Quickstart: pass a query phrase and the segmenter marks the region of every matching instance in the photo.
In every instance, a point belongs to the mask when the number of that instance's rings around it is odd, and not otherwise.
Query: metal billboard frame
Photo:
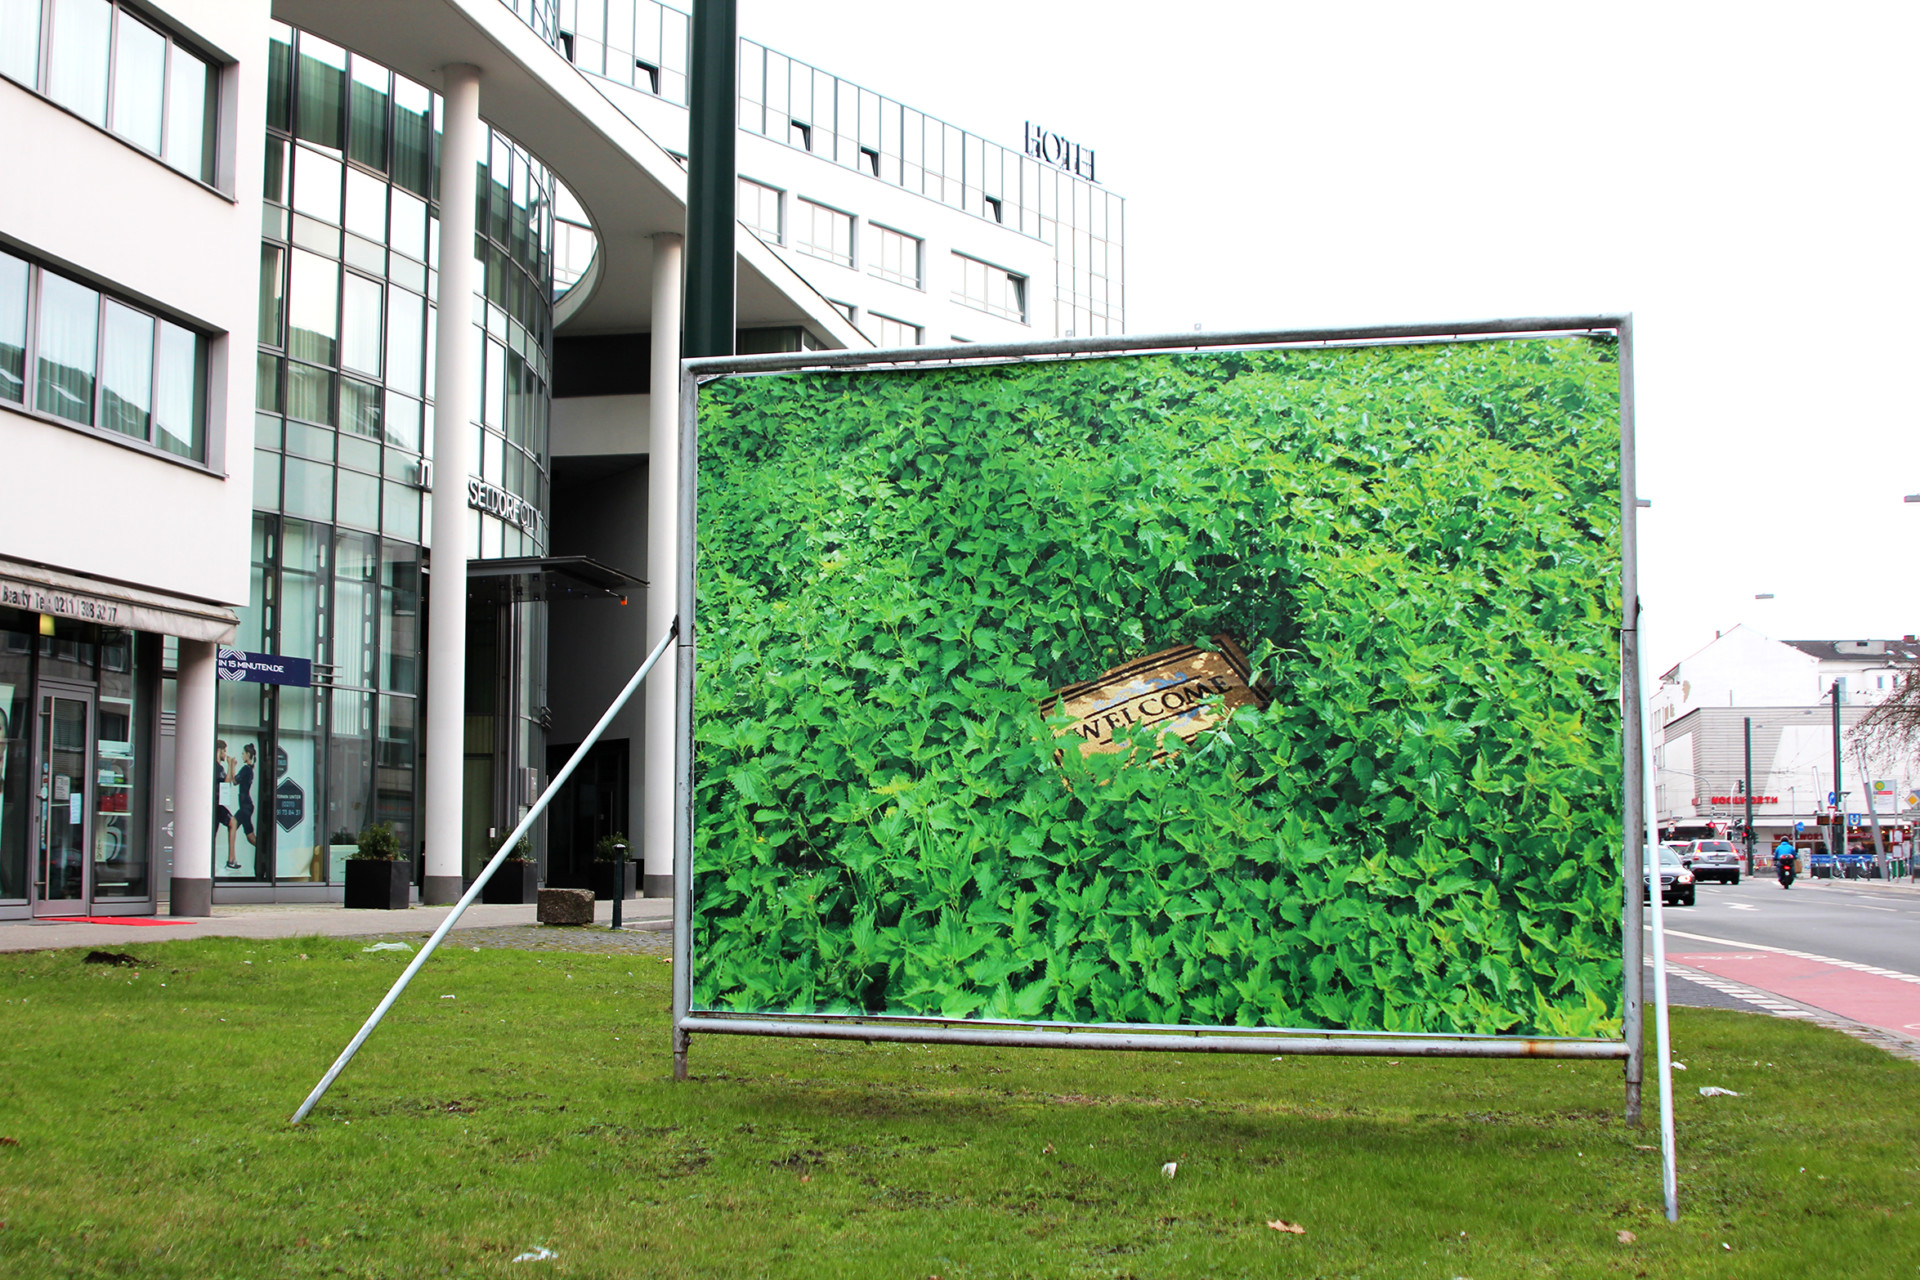
[[[682,626],[675,640],[676,707],[673,876],[673,1047],[675,1079],[686,1079],[689,1041],[695,1033],[1032,1047],[1237,1053],[1621,1060],[1625,1064],[1626,1120],[1638,1124],[1644,1069],[1642,995],[1642,849],[1647,829],[1644,808],[1643,694],[1639,656],[1632,320],[1630,313],[1452,323],[1112,337],[1005,344],[972,344],[871,351],[801,352],[682,360],[680,382],[678,582]],[[698,622],[694,609],[697,508],[698,390],[703,383],[727,376],[866,369],[903,370],[1254,348],[1329,348],[1604,335],[1619,343],[1620,409],[1622,788],[1623,1023],[1621,1039],[1291,1030],[1260,1028],[1013,1022],[890,1015],[740,1014],[692,1011],[692,828],[693,694]]]

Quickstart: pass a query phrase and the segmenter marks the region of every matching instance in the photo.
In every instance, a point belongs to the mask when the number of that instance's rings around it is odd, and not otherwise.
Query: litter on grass
[[[442,994],[439,999],[448,1000],[453,1000],[457,998],[455,994]]]
[[[1303,1225],[1288,1222],[1284,1220],[1269,1220],[1266,1225],[1271,1229],[1279,1232],[1304,1235],[1305,1229]]]
[[[409,952],[413,949],[410,944],[402,942],[378,942],[362,948],[363,953],[391,951]]]
[[[1175,1177],[1177,1170],[1177,1162],[1170,1161],[1162,1165],[1160,1172],[1162,1176],[1170,1180]]]
[[[1738,1092],[1717,1086],[1704,1086],[1699,1089],[1699,1094],[1704,1097],[1715,1097],[1719,1096],[1736,1097],[1741,1096]]]
[[[532,1250],[518,1255],[511,1260],[515,1263],[533,1261],[549,1260],[558,1257],[556,1252],[543,1246],[537,1246]]]
[[[1670,1064],[1673,1070],[1680,1071],[1686,1071],[1687,1069],[1686,1064],[1676,1061]]]

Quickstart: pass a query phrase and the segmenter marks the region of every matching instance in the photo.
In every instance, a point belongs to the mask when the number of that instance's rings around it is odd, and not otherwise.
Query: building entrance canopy
[[[468,600],[503,602],[576,598],[612,598],[624,603],[630,594],[645,589],[645,581],[582,555],[469,560],[467,568]]]
[[[231,609],[201,601],[0,558],[0,605],[46,615],[105,626],[216,643],[230,643],[237,635],[238,617]]]

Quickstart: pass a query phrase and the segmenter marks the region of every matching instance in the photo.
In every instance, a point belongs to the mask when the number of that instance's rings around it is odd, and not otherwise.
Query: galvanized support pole
[[[1652,815],[1647,812],[1646,759],[1642,726],[1644,707],[1637,574],[1637,522],[1639,506],[1636,472],[1631,318],[1619,324],[1621,379],[1620,407],[1622,582],[1621,660],[1624,687],[1623,710],[1623,745],[1624,749],[1622,870],[1623,874],[1623,1035],[1628,1051],[1625,1067],[1625,1118],[1628,1125],[1639,1126],[1644,1068],[1642,886],[1642,852]]]
[[[577,748],[498,849],[345,1048],[291,1117],[290,1124],[300,1124],[351,1060],[470,905],[481,895],[484,887],[522,837],[526,835],[651,670],[669,650],[678,632],[677,622],[657,644]]]
[[[735,0],[697,0],[693,6],[692,59],[689,94],[690,113],[684,353],[690,357],[731,355],[735,346],[736,242],[737,25]]]
[[[1745,844],[1747,873],[1751,874],[1753,869],[1754,838],[1753,825],[1752,776],[1752,717],[1746,717],[1744,723],[1744,753],[1745,759],[1743,793],[1745,797]]]

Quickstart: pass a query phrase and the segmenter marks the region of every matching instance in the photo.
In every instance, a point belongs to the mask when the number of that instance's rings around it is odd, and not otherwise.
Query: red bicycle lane
[[[1901,974],[1802,952],[1729,942],[1712,951],[1668,952],[1670,962],[1693,968],[1910,1038],[1920,1037],[1920,975]]]

